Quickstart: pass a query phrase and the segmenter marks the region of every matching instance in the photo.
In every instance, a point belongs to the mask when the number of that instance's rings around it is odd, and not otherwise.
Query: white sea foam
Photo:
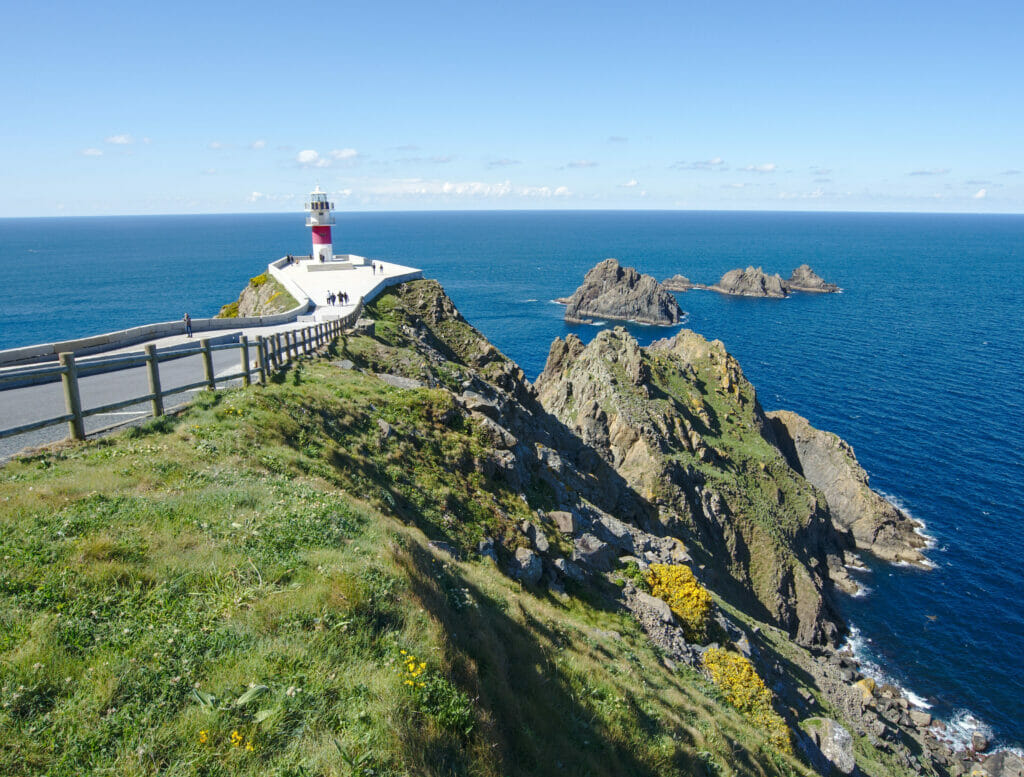
[[[879,490],[875,491],[894,507],[903,513],[915,523],[914,531],[926,541],[926,548],[931,549],[935,547],[937,543],[936,538],[927,532],[925,522],[913,514],[903,501],[898,496]]]
[[[858,584],[858,589],[853,593],[851,595],[852,598],[863,598],[867,596],[874,590],[870,587],[862,584]]]
[[[863,673],[877,682],[896,686],[914,707],[927,710],[933,707],[926,699],[901,685],[875,661],[869,646],[871,640],[864,637],[859,628],[851,625],[849,637],[840,649],[849,649],[858,662]],[[933,726],[931,733],[955,751],[969,750],[972,745],[971,739],[974,732],[980,732],[990,741],[994,738],[994,733],[991,727],[967,709],[957,709],[949,720],[945,721],[945,731]]]
[[[534,303],[538,301],[535,297],[530,299],[526,299],[521,302],[523,303]]]
[[[968,710],[959,708],[946,723],[946,731],[932,730],[936,737],[957,751],[968,750],[972,745],[972,733],[981,732],[990,742],[993,737],[993,731],[989,725],[979,719]]]

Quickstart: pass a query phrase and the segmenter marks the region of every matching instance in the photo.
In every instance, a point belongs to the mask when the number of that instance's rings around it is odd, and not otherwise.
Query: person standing
[[[190,314],[186,312],[183,317],[186,333],[188,338],[192,338],[193,334],[192,329],[192,320]]]

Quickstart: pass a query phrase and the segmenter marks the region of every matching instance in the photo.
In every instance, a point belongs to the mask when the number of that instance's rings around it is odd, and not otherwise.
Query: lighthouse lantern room
[[[312,229],[312,257],[314,261],[326,262],[332,260],[333,254],[331,227],[335,222],[332,212],[334,206],[327,198],[327,194],[321,191],[319,186],[312,193],[305,209],[310,212],[305,224]]]

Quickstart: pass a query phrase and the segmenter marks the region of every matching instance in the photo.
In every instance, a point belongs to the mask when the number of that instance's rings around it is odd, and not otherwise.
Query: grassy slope
[[[451,399],[442,390],[390,388],[371,375],[338,369],[321,360],[304,364],[277,384],[203,396],[181,418],[138,431],[13,462],[0,471],[0,773],[29,774],[618,774],[802,774],[802,766],[776,753],[693,672],[666,670],[632,620],[587,596],[557,597],[522,590],[485,561],[457,562],[429,550],[420,527],[465,544],[488,529],[509,497],[497,485],[475,479],[461,465],[480,444],[471,426],[449,428],[441,418]],[[424,688],[404,684],[403,648],[425,663]],[[378,418],[394,427],[385,439]],[[252,701],[237,701],[253,685]]]

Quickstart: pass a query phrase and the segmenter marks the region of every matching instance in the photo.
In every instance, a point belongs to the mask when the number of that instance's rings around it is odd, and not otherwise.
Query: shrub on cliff
[[[712,601],[710,594],[695,578],[690,568],[684,565],[652,564],[648,570],[647,581],[650,586],[652,595],[664,600],[681,621],[688,640],[693,642],[702,643],[706,641]]]
[[[748,659],[726,649],[714,647],[704,652],[703,661],[712,681],[729,703],[737,709],[755,725],[766,733],[772,745],[789,754],[792,750],[788,727],[772,706],[772,695]]]

